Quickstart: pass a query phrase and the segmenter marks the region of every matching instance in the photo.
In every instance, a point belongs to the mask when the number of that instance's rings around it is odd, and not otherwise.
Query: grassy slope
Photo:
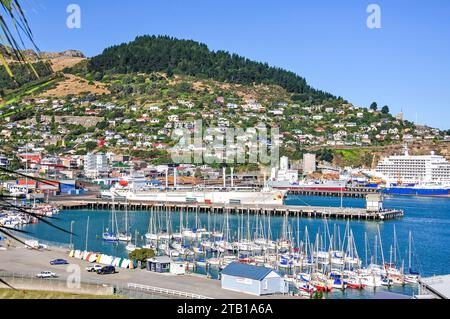
[[[48,86],[53,83],[58,79],[56,78],[50,78],[52,79],[46,81],[42,83],[42,81],[38,81],[35,85],[31,85],[31,87],[27,86],[27,90],[23,92],[23,89],[20,89],[13,94],[11,94],[7,97],[6,98],[6,102],[2,104],[0,104],[0,109],[1,109],[20,100],[20,99],[24,98],[33,93],[41,89],[45,89]]]
[[[103,296],[80,294],[75,294],[58,292],[48,291],[17,290],[7,289],[0,289],[0,299],[121,299],[121,297],[115,296]]]

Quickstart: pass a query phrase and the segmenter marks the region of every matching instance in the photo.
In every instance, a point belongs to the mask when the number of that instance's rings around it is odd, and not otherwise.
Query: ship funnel
[[[168,187],[168,172],[169,168],[167,167],[165,171],[165,186],[167,190]]]
[[[177,186],[177,167],[174,167],[174,188],[178,187]]]
[[[226,167],[223,167],[223,175],[222,173],[223,177],[223,188],[226,188]]]
[[[233,189],[234,185],[234,173],[233,175],[234,171],[234,167],[231,167],[231,186]]]

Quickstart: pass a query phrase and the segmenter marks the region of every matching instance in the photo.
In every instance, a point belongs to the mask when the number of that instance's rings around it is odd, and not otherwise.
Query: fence
[[[174,290],[163,288],[144,285],[132,283],[129,283],[128,286],[129,289],[134,289],[143,291],[151,293],[155,293],[169,296],[178,297],[186,299],[212,299],[212,298],[201,295],[190,293]]]

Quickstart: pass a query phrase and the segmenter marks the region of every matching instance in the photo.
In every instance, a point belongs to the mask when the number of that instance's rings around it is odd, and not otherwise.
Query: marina
[[[397,198],[387,198],[387,205],[394,208],[406,207],[407,214],[402,219],[383,222],[360,220],[337,220],[317,219],[310,217],[271,215],[269,224],[269,215],[241,213],[235,214],[228,213],[216,214],[192,210],[176,211],[164,210],[115,210],[117,230],[123,230],[126,215],[130,226],[129,234],[134,238],[130,241],[138,247],[154,247],[161,255],[171,255],[172,259],[186,261],[189,271],[217,278],[221,268],[233,261],[261,264],[272,267],[283,274],[295,285],[301,273],[311,274],[318,273],[299,266],[301,252],[305,253],[305,247],[309,245],[309,255],[314,257],[314,249],[319,248],[319,256],[322,251],[329,252],[333,245],[346,256],[352,255],[342,244],[345,238],[354,242],[353,257],[358,252],[357,263],[361,263],[361,269],[370,269],[371,261],[378,260],[379,265],[392,264],[395,256],[398,271],[403,267],[405,275],[408,271],[408,239],[410,230],[414,237],[413,267],[425,274],[444,273],[446,269],[445,248],[438,242],[431,243],[438,255],[422,247],[425,242],[430,246],[430,242],[423,227],[433,227],[444,235],[448,230],[443,230],[439,219],[447,220],[444,210],[446,199],[435,199],[429,202],[419,198],[412,198],[413,203]],[[70,209],[61,212],[64,217],[62,222],[68,229],[72,220],[74,229],[77,236],[71,239],[63,234],[48,235],[45,231],[48,226],[43,224],[31,225],[24,228],[34,233],[39,239],[68,243],[72,240],[76,249],[101,252],[111,256],[127,257],[127,243],[108,243],[100,238],[104,229],[110,226],[111,210],[93,209]],[[287,197],[286,205],[307,202],[314,205],[340,206],[340,199],[336,198],[298,197]],[[213,233],[222,235],[233,248],[221,251],[219,245],[215,251],[199,244],[209,241],[213,244],[221,241],[211,237]],[[377,287],[411,295],[415,292],[414,286],[398,284],[389,286]],[[260,251],[248,250],[252,243],[268,243],[270,232],[270,242],[275,243],[276,251],[268,249]],[[339,293],[333,291],[332,298],[362,296],[356,290],[348,288]],[[344,198],[344,205],[363,208],[365,203],[360,199]],[[421,214],[422,210],[433,210],[438,214],[431,224]],[[323,270],[323,264],[319,263],[320,273],[324,273],[329,278],[331,269]],[[89,242],[85,242],[87,220],[89,216]],[[363,298],[370,298],[372,289],[365,288]],[[164,246],[164,238],[174,238],[172,243]],[[333,266],[333,272],[346,269]],[[150,243],[148,238],[156,238],[158,242]],[[348,236],[350,228],[353,235]],[[420,265],[416,262],[420,256]],[[375,256],[375,248],[379,252]],[[159,236],[151,237],[152,233]],[[303,259],[306,265],[308,259]],[[149,227],[152,219],[153,226]],[[263,241],[256,240],[263,237]],[[283,238],[287,239],[284,245]]]

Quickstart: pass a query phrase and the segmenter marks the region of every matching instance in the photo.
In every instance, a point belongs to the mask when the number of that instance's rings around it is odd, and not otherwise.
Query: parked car
[[[103,268],[103,266],[96,264],[94,265],[93,265],[86,267],[86,271],[91,272],[97,272]]]
[[[50,265],[62,265],[69,264],[69,262],[67,260],[63,259],[57,259],[50,261]]]
[[[103,266],[101,269],[97,270],[97,274],[102,274],[100,275],[107,274],[112,274],[116,273],[116,270],[114,266]]]
[[[45,279],[48,278],[57,278],[58,276],[54,273],[50,271],[43,271],[36,275],[37,278]]]

